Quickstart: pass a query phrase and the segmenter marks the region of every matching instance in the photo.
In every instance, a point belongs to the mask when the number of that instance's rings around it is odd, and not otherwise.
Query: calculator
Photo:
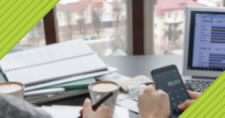
[[[178,110],[177,107],[178,105],[183,103],[184,102],[188,99],[190,98],[188,94],[184,84],[177,68],[175,65],[170,65],[168,66],[156,69],[151,72],[152,77],[157,89],[160,89],[164,91],[169,95],[170,99],[171,113],[171,117],[174,118],[178,117],[182,112],[183,111]]]

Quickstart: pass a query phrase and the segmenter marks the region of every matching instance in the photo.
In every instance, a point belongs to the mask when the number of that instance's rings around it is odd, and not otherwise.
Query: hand
[[[91,99],[86,99],[83,105],[84,109],[83,107],[83,118],[112,118],[112,116],[109,109],[106,106],[102,105],[95,111],[94,112],[92,108],[92,104],[90,100]]]
[[[151,85],[142,92],[139,96],[138,101],[139,113],[141,118],[169,118],[170,114],[170,109],[169,96],[164,91],[160,90],[156,90],[156,88],[155,87]]]
[[[177,106],[178,109],[183,111],[189,107],[200,95],[200,93],[189,91],[188,92],[188,93],[191,99],[185,101],[184,103]]]

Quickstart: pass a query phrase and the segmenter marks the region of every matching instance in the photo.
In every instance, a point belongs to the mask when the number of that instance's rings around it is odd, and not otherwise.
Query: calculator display
[[[169,66],[167,67],[155,70],[153,70],[152,75],[152,76],[157,88],[164,90],[169,95],[170,99],[171,111],[173,115],[178,116],[183,112],[181,110],[180,112],[177,108],[178,105],[182,103],[186,100],[190,98],[189,97],[186,90],[181,77],[178,71],[175,66]]]

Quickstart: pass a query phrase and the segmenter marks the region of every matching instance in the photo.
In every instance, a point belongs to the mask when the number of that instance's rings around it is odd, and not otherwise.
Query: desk
[[[114,67],[115,67],[118,69],[118,73],[131,77],[134,77],[138,75],[143,75],[150,76],[150,71],[156,68],[172,64],[178,65],[177,66],[181,73],[182,67],[182,62],[183,64],[182,57],[183,56],[127,56],[119,57],[113,56],[111,57],[102,57],[103,61],[108,65]]]
[[[128,76],[133,77],[139,75],[144,75],[148,76],[150,75],[150,71],[156,68],[171,64],[176,64],[180,71],[182,70],[182,56],[132,56],[114,57],[110,56],[108,57],[101,57],[106,64],[117,68],[119,73]],[[67,98],[62,100],[51,102],[44,105],[47,105],[55,104],[64,105],[82,105],[83,102],[86,97],[88,97],[88,95],[83,95],[81,96],[74,97],[70,98]],[[130,118],[138,118],[138,115],[132,112],[130,112]]]

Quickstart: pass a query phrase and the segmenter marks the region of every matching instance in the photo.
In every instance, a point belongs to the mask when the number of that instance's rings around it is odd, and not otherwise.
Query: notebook
[[[179,118],[224,118],[225,116],[225,90],[225,72],[223,72],[208,88],[204,91],[200,97],[179,116]]]
[[[50,86],[47,86],[39,89],[43,89],[56,88],[64,88],[70,90],[68,89],[73,89],[85,87],[87,88],[89,84],[93,83],[94,81],[95,83],[95,79],[93,78],[89,78],[87,79],[77,80],[63,83]]]
[[[72,97],[76,96],[85,95],[83,94],[88,94],[88,90],[86,89],[80,89],[78,90],[70,91],[56,94],[50,95],[32,96],[34,97],[25,97],[25,100],[30,103],[33,104],[37,104],[35,105],[47,103],[58,100]]]
[[[0,65],[3,72],[8,80],[9,81],[14,81],[23,83],[27,86],[44,83],[52,81],[59,80],[76,76],[105,71],[109,70],[104,63],[87,45],[84,40],[71,40],[60,43],[54,44],[48,46],[36,48],[24,51],[17,52],[15,53],[11,53],[7,55],[0,61]]]

